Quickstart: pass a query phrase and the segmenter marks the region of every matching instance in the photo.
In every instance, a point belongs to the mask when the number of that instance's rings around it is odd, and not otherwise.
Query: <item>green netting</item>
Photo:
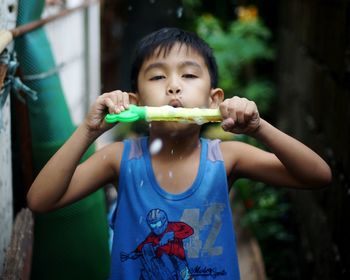
[[[103,191],[101,190],[84,199],[67,207],[51,213],[40,215],[36,215],[35,219],[32,279],[107,279],[109,271],[108,227],[107,223],[105,201]],[[39,171],[46,162],[68,138],[74,130],[74,128],[64,96],[59,76],[55,74],[41,80],[24,81],[28,86],[38,92],[38,101],[28,100],[28,105],[32,139],[33,158],[35,173]],[[20,69],[23,76],[43,73],[56,67],[48,40],[43,29],[39,29],[16,39],[15,46],[20,64]],[[44,4],[44,0],[36,1],[21,0],[19,4],[18,25],[26,23],[40,18]],[[93,152],[93,147],[86,153],[85,158]]]

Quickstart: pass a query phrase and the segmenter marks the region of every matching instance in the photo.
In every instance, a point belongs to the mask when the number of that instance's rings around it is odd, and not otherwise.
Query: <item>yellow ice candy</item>
[[[172,121],[193,123],[202,124],[208,122],[218,122],[222,121],[222,118],[219,109],[190,108],[184,108],[180,107],[176,108],[166,105],[168,106],[154,107],[145,106],[146,112],[146,117],[145,115],[147,121]]]

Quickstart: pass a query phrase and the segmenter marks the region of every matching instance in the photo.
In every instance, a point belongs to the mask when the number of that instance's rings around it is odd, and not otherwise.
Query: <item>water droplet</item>
[[[153,127],[152,126],[151,122],[150,124],[149,122],[149,128]]]
[[[172,148],[171,153],[172,156],[174,154],[174,150]]]
[[[158,138],[154,139],[150,145],[150,149],[149,147],[150,153],[152,155],[156,154],[161,150],[163,143],[162,145],[162,140]]]
[[[130,173],[131,175],[132,170],[131,172],[131,168],[128,168],[129,175]]]
[[[180,18],[182,17],[183,13],[183,7],[179,7],[176,11],[177,17]]]
[[[144,183],[143,179],[142,181],[141,179],[140,186],[141,187],[142,187]]]
[[[171,171],[169,171],[169,178],[172,178],[173,176],[173,172]]]

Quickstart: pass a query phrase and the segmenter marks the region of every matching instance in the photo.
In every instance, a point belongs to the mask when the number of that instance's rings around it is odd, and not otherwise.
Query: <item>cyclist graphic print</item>
[[[188,280],[192,279],[188,266],[185,254],[185,250],[183,244],[183,240],[193,234],[193,229],[187,224],[183,222],[169,222],[167,215],[162,209],[151,209],[147,215],[147,223],[151,231],[151,232],[141,244],[131,253],[121,253],[121,261],[140,259],[143,267],[141,273],[140,279],[148,280],[155,279],[163,280],[164,279],[184,279]]]

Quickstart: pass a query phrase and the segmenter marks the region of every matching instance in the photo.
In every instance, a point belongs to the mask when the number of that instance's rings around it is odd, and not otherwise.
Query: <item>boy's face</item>
[[[202,56],[192,49],[184,45],[175,44],[169,53],[165,57],[163,51],[159,53],[157,49],[149,59],[145,60],[140,70],[138,77],[138,93],[141,105],[152,106],[159,106],[168,105],[176,107],[190,107],[207,108],[218,106],[213,100],[213,91],[216,89],[211,89],[211,83],[208,69]]]

